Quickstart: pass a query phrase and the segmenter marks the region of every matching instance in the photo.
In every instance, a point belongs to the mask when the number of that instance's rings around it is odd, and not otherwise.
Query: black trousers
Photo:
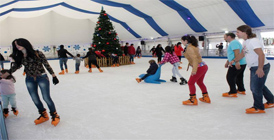
[[[141,79],[143,80],[152,74],[145,74]]]
[[[229,67],[227,73],[226,78],[229,85],[230,89],[229,93],[237,93],[236,84],[237,86],[239,91],[245,91],[243,80],[245,68],[246,68],[246,65],[241,65],[241,69],[239,70],[236,69],[235,65],[232,65],[232,67]]]
[[[162,58],[162,55],[157,55],[157,61],[158,63],[161,62]]]
[[[91,64],[93,64],[99,69],[100,68],[97,63],[97,60],[89,60],[88,62],[89,68],[91,68]]]
[[[178,57],[181,63],[181,56],[178,56]]]

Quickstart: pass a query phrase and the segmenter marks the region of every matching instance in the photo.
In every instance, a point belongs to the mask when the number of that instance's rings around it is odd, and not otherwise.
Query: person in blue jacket
[[[136,81],[139,83],[146,78],[151,75],[155,74],[158,68],[158,66],[155,61],[156,60],[149,60],[150,66],[148,70],[147,69],[147,74],[146,74],[141,78],[136,78]]]

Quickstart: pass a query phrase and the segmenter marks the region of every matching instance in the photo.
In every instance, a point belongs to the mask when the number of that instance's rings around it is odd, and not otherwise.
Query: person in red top
[[[135,64],[134,61],[135,51],[135,49],[132,43],[128,48],[128,53],[130,56],[130,62],[131,64]]]
[[[175,53],[178,57],[180,61],[181,64],[181,62],[182,51],[184,51],[184,50],[181,45],[181,42],[178,42],[177,45],[174,46],[174,51]]]

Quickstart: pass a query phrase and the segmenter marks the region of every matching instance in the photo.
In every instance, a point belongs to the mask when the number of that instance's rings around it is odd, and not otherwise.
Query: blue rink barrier
[[[8,140],[8,135],[7,131],[4,117],[3,113],[2,104],[0,100],[0,129],[1,127],[0,131],[1,131],[0,135],[0,139],[3,140]]]

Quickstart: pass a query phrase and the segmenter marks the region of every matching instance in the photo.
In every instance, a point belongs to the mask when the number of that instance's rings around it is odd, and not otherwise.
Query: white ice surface
[[[146,57],[139,59],[135,59],[136,64],[117,67],[102,67],[103,73],[94,68],[92,73],[87,73],[88,69],[84,67],[82,62],[79,75],[74,74],[74,61],[70,58],[68,62],[69,69],[69,73],[64,75],[57,75],[60,71],[58,60],[51,60],[49,61],[60,81],[56,86],[51,83],[51,95],[56,107],[58,113],[61,117],[60,123],[55,127],[48,121],[39,125],[35,125],[33,121],[39,117],[38,111],[31,99],[25,85],[25,78],[22,74],[23,68],[14,73],[17,80],[16,85],[17,102],[19,114],[16,118],[10,111],[10,115],[6,120],[7,129],[10,140],[14,140],[25,139],[25,140],[58,139],[66,140],[71,139],[75,140],[88,139],[122,139],[126,140],[131,139],[172,139],[195,140],[205,139],[210,140],[225,140],[247,139],[274,140],[274,109],[266,109],[266,114],[246,114],[245,109],[253,106],[253,99],[249,86],[250,76],[249,68],[246,69],[244,78],[247,95],[241,95],[237,98],[226,98],[222,97],[222,93],[227,92],[229,88],[225,78],[227,70],[224,67],[225,59],[203,59],[210,66],[205,78],[205,83],[207,87],[212,103],[210,104],[199,102],[198,106],[186,106],[182,105],[182,101],[189,99],[189,90],[187,85],[182,86],[177,83],[170,83],[172,65],[166,63],[162,68],[161,79],[167,80],[167,83],[157,84],[150,84],[142,82],[138,84],[135,80],[140,74],[145,73],[149,66],[148,61],[156,58]],[[266,84],[270,90],[274,93],[274,60],[269,60],[272,66]],[[186,71],[187,63],[187,59],[183,59],[181,74],[188,79],[190,74],[191,69]],[[197,98],[202,97],[200,89],[197,86]],[[42,100],[45,107],[49,111],[46,103]],[[10,63],[5,63],[7,69]]]

